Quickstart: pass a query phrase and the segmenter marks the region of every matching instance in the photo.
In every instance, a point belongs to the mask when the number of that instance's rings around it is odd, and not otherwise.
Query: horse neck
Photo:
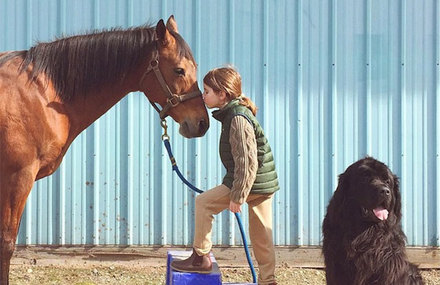
[[[137,85],[137,81],[132,79],[126,79],[126,81],[115,84],[110,83],[96,88],[96,92],[91,92],[85,96],[79,96],[73,99],[72,101],[65,103],[69,116],[71,124],[71,130],[73,137],[75,137],[94,122],[122,99],[129,93],[138,90],[132,87]]]

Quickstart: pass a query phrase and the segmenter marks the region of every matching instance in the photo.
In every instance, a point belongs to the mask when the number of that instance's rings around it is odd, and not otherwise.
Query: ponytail
[[[246,107],[252,112],[255,117],[256,114],[258,109],[255,104],[251,99],[247,97],[243,94],[238,97],[239,101],[240,99],[240,104]]]

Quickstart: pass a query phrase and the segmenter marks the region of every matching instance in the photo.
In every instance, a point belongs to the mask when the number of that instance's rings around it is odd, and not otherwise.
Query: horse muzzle
[[[187,138],[200,137],[204,135],[208,129],[209,127],[209,119],[207,120],[203,118],[195,120],[186,119],[182,122],[180,124],[179,133],[183,136]]]

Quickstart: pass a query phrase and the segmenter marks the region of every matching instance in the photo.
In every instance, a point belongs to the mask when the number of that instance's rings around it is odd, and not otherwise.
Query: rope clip
[[[165,119],[162,119],[161,121],[161,125],[164,130],[162,137],[161,137],[164,142],[164,140],[168,140],[171,138],[168,136],[167,129],[167,124]]]

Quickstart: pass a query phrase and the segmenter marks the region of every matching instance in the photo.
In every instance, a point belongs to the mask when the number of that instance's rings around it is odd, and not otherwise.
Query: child
[[[262,129],[255,116],[257,108],[253,102],[242,94],[241,85],[241,78],[238,72],[232,67],[225,67],[210,70],[204,78],[204,89],[203,98],[207,108],[219,108],[212,113],[214,118],[222,122],[222,130],[220,138],[220,154],[221,160],[227,171],[222,184],[197,196],[195,202],[195,230],[192,255],[188,259],[172,262],[172,268],[179,271],[190,272],[209,273],[212,269],[212,265],[209,255],[212,246],[211,237],[212,223],[215,215],[227,208],[234,213],[241,212],[241,206],[244,202],[248,202],[249,216],[249,231],[253,249],[259,266],[258,284],[276,284],[274,272],[275,268],[275,256],[272,235],[272,199],[274,192],[279,189],[277,175],[271,149]]]

